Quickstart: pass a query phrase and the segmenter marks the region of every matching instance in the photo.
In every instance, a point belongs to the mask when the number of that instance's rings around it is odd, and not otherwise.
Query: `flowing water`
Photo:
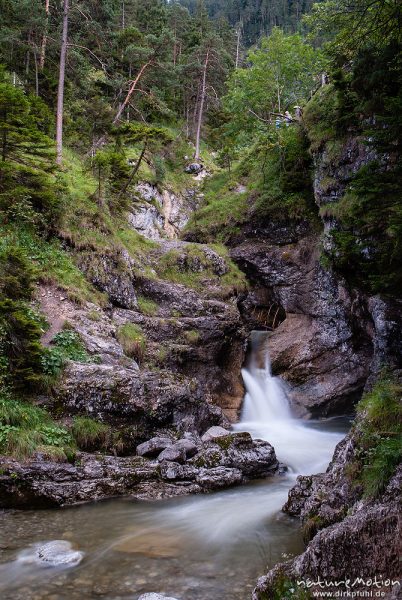
[[[5,600],[39,600],[136,599],[144,592],[158,591],[182,600],[245,600],[250,597],[256,578],[277,562],[302,550],[299,523],[279,511],[297,474],[323,471],[329,462],[334,448],[347,428],[346,420],[336,419],[323,422],[303,422],[292,417],[283,383],[271,375],[268,356],[265,351],[265,339],[257,332],[253,336],[249,363],[243,372],[246,393],[242,418],[235,430],[247,430],[255,437],[266,439],[274,445],[278,458],[290,468],[286,474],[245,486],[205,496],[187,497],[154,503],[117,500],[60,510],[28,511],[6,511],[0,515],[2,536],[0,540],[0,599]],[[66,539],[86,554],[80,566],[69,569],[40,568],[29,561],[32,545],[42,541]]]

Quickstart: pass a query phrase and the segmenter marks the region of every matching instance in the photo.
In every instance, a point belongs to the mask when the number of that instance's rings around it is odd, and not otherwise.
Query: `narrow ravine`
[[[136,598],[143,592],[158,591],[182,600],[244,600],[249,597],[257,577],[285,557],[299,553],[303,547],[299,523],[279,511],[298,473],[317,472],[324,469],[347,426],[343,419],[305,423],[293,418],[283,382],[271,376],[265,333],[252,332],[248,362],[243,371],[246,394],[241,422],[235,426],[235,430],[248,430],[254,436],[268,440],[274,445],[279,459],[289,467],[286,473],[267,480],[207,496],[188,497],[153,503],[118,500],[54,511],[7,512],[0,515],[4,534],[1,549],[0,590],[3,600],[99,598]],[[35,562],[34,544],[51,540],[65,540],[84,553],[84,559],[79,566],[67,569],[44,568]]]

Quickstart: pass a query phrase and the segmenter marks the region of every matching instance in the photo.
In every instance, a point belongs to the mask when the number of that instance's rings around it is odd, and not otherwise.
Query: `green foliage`
[[[287,110],[293,111],[293,105],[302,105],[315,85],[315,79],[320,70],[320,57],[318,51],[304,41],[299,34],[287,35],[279,29],[275,28],[269,37],[262,39],[259,48],[249,52],[247,60],[250,65],[246,68],[235,70],[229,82],[229,91],[224,101],[227,112],[237,117],[231,120],[227,126],[228,131],[237,139],[245,140],[245,132],[251,137],[275,122],[275,115],[279,113],[283,114]]]
[[[392,1],[374,0],[357,0],[351,4],[348,0],[327,0],[313,5],[312,13],[304,19],[317,40],[327,40],[327,52],[332,56],[342,56],[345,62],[353,57],[359,49],[366,46],[369,41],[379,47],[388,44],[390,40],[400,38],[400,26],[402,10],[400,4]]]
[[[224,297],[229,297],[237,291],[245,289],[246,285],[246,277],[230,259],[226,251],[221,246],[211,247],[219,254],[227,254],[223,257],[224,271],[221,270],[221,261],[217,264],[216,259],[208,253],[208,249],[196,244],[189,244],[180,250],[172,249],[163,255],[158,262],[157,272],[160,277],[195,289],[200,292],[204,291],[212,295],[220,295]]]
[[[402,385],[385,375],[374,387],[372,391],[364,395],[357,408],[359,419],[356,425],[358,444],[356,455],[357,462],[354,469],[354,478],[363,485],[363,492],[366,497],[376,497],[383,492],[402,458],[402,406],[401,401]]]
[[[143,296],[138,296],[137,299],[139,311],[148,316],[154,316],[156,315],[158,311],[158,307],[157,303],[150,299]]]
[[[269,592],[263,592],[259,594],[259,600],[311,600],[312,597],[309,591],[300,586],[297,585],[296,581],[291,580],[284,574],[280,572],[275,578],[274,582],[270,586]]]
[[[28,260],[26,254],[18,247],[6,246],[0,250],[0,291],[3,296],[13,300],[30,300],[32,295],[33,289],[34,271],[32,265]]]
[[[362,167],[354,178],[347,192],[332,210],[332,214],[339,219],[340,227],[331,232],[331,237],[334,243],[333,249],[330,254],[333,264],[353,282],[374,292],[391,293],[399,293],[402,289],[402,274],[400,268],[400,258],[402,251],[402,204],[400,200],[402,189],[402,170],[384,171],[380,164],[375,162]]]
[[[293,221],[306,220],[315,225],[318,221],[316,208],[313,195],[311,173],[311,159],[307,151],[307,143],[304,132],[298,125],[273,132],[258,144],[258,159],[263,165],[262,179],[256,181],[253,186],[255,196],[253,212],[257,218],[267,218],[286,222]]]
[[[74,442],[68,431],[55,423],[47,412],[42,409],[2,394],[0,398],[0,453],[11,455],[19,459],[27,458],[38,452],[51,459],[66,460],[74,454]]]
[[[203,4],[211,18],[217,21],[229,22],[231,26],[236,28],[241,27],[241,40],[247,48],[260,40],[261,35],[268,35],[275,26],[279,26],[287,31],[297,31],[300,26],[300,20],[303,14],[311,8],[312,0],[305,0],[297,4],[290,2],[283,3],[275,0],[244,0],[240,3],[236,0],[204,0]],[[186,6],[194,13],[199,5],[198,0],[180,0],[180,4]]]
[[[71,430],[72,435],[80,449],[86,451],[92,451],[104,449],[110,436],[110,427],[89,417],[78,416],[74,418]]]
[[[321,87],[307,104],[304,110],[303,118],[310,144],[311,151],[316,152],[322,149],[323,145],[336,137],[336,119],[338,110],[337,97],[332,85]]]
[[[0,302],[0,318],[1,328],[4,332],[4,343],[7,360],[10,373],[10,379],[15,387],[19,389],[31,390],[40,388],[43,381],[42,361],[44,352],[43,348],[40,343],[42,331],[38,324],[32,317],[26,306],[22,303],[6,299]]]
[[[140,326],[132,323],[127,323],[118,328],[117,334],[117,338],[122,347],[125,354],[140,363],[143,361],[146,349],[146,339]]]
[[[82,363],[95,362],[96,358],[89,355],[84,346],[77,332],[69,329],[65,329],[55,335],[52,341],[52,347],[45,350],[42,359],[43,370],[46,375],[53,377],[57,377],[61,372],[68,361],[73,361]]]
[[[3,222],[22,222],[35,224],[45,230],[51,229],[55,224],[60,214],[60,199],[61,189],[60,182],[51,174],[54,169],[54,158],[53,143],[44,132],[47,128],[48,108],[39,98],[27,95],[19,88],[8,82],[0,71],[0,209]]]
[[[246,221],[248,208],[246,191],[237,192],[235,181],[236,174],[217,173],[205,182],[204,187],[205,199],[201,207],[193,213],[185,230],[185,235],[189,239],[204,243],[216,241],[224,243],[228,241],[232,235],[239,231],[239,226]]]

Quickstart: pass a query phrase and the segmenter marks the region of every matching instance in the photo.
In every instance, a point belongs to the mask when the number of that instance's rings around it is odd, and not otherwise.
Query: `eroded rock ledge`
[[[283,509],[287,513],[302,520],[305,540],[309,542],[304,553],[292,560],[278,565],[267,574],[259,579],[253,594],[253,600],[264,600],[274,597],[278,584],[287,579],[293,582],[309,579],[313,581],[321,580],[342,582],[348,579],[354,582],[358,577],[365,581],[376,577],[384,580],[400,578],[400,551],[402,480],[402,466],[399,467],[383,493],[376,499],[362,498],[362,490],[349,474],[348,466],[352,464],[357,448],[355,438],[352,432],[338,444],[332,461],[326,473],[312,476],[299,476],[296,484],[289,494],[288,500]],[[400,598],[401,586],[383,586],[384,598]],[[354,591],[367,589],[363,582],[354,586]],[[337,588],[346,591],[345,584]]]
[[[252,439],[248,433],[232,433],[220,427],[212,427],[201,437],[188,433],[178,441],[172,435],[161,438],[154,438],[138,446],[136,456],[118,457],[96,454],[80,453],[73,464],[45,461],[39,456],[25,462],[5,458],[1,461],[0,490],[0,506],[4,508],[41,508],[62,506],[120,496],[128,496],[134,499],[150,500],[211,491],[243,483],[253,478],[267,477],[276,473],[279,467],[273,447],[266,441]]]

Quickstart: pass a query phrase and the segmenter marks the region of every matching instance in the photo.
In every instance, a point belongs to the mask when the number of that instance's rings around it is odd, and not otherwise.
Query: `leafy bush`
[[[141,363],[144,357],[146,349],[146,339],[140,326],[132,323],[127,323],[118,328],[117,334],[117,338],[122,347],[125,354],[140,363]]]
[[[55,335],[52,341],[52,347],[45,350],[42,361],[43,369],[46,374],[50,376],[56,376],[60,374],[68,360],[83,363],[96,362],[97,358],[88,354],[82,342],[78,333],[70,329],[65,329]]]
[[[36,320],[32,318],[31,312],[24,302],[5,299],[0,302],[0,345],[3,351],[3,364],[5,360],[9,371],[8,382],[17,389],[26,390],[31,390],[40,388],[43,382],[43,373],[42,362],[44,354],[44,350],[40,342],[42,331]]]

